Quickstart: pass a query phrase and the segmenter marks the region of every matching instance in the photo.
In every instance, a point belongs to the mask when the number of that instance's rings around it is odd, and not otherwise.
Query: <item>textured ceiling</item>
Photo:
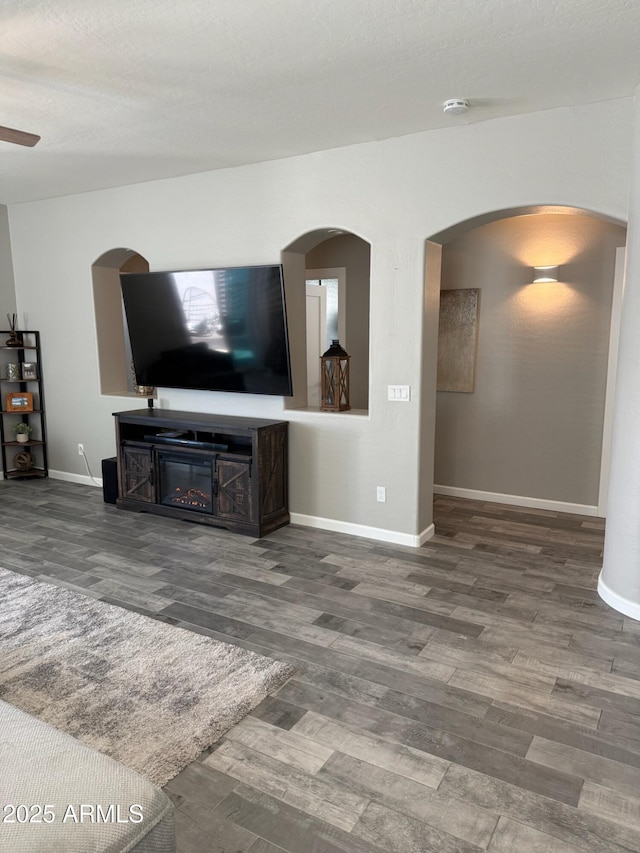
[[[42,135],[42,141],[33,150],[0,142],[0,203],[14,203],[279,158],[356,143],[549,108],[631,96],[640,81],[640,0],[311,0],[62,0],[2,0],[0,7],[0,124]],[[474,108],[463,117],[444,116],[440,104],[450,97],[467,97]]]

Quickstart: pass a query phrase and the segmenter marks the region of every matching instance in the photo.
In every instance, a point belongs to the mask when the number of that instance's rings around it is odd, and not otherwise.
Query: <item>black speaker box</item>
[[[105,502],[115,504],[118,494],[117,471],[117,461],[116,457],[102,459],[103,498]]]

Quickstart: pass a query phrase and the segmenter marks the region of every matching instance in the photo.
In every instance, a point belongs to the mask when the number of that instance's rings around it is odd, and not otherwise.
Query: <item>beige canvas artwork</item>
[[[479,289],[475,288],[442,290],[440,296],[437,387],[437,391],[474,392],[478,318]]]

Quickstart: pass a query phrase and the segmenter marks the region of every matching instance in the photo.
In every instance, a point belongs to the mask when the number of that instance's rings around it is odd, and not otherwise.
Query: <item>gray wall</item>
[[[370,316],[370,394],[367,414],[318,412],[289,406],[289,398],[159,389],[158,408],[289,420],[290,426],[290,508],[297,521],[413,545],[431,520],[431,484],[428,477],[428,447],[435,400],[432,360],[423,357],[425,342],[432,345],[432,313],[425,301],[425,241],[457,224],[497,211],[542,203],[572,205],[624,221],[627,213],[633,124],[632,98],[473,123],[266,163],[11,206],[11,242],[19,312],[28,312],[33,327],[42,331],[51,475],[89,479],[76,445],[82,441],[94,473],[100,470],[100,459],[115,455],[114,411],[135,408],[132,398],[101,394],[91,268],[107,251],[126,246],[148,259],[151,270],[275,263],[283,257],[297,388],[306,391],[304,335],[297,341],[297,327],[304,328],[304,292],[295,283],[304,279],[304,255],[318,240],[298,248],[299,238],[333,226],[362,237],[371,245]],[[388,401],[387,384],[410,385],[410,403]],[[387,502],[376,501],[377,486],[387,488]],[[540,124],[545,126],[544,145],[540,142]],[[70,357],[70,322],[74,349]]]
[[[9,229],[8,211],[6,206],[0,204],[0,328],[8,328],[6,313],[16,313],[16,299],[12,258]],[[19,317],[18,326],[24,328],[24,317]]]
[[[352,409],[368,409],[369,369],[369,313],[370,291],[370,247],[368,243],[353,235],[347,234],[332,238],[321,243],[307,254],[306,259],[307,269],[319,269],[341,267],[346,267],[346,319],[347,351],[351,357],[350,366],[350,396]]]
[[[625,229],[601,220],[574,214],[540,214],[503,219],[473,230],[445,244],[442,259],[442,289],[480,287],[479,327],[475,393],[437,393],[435,484],[508,495],[524,496],[596,506],[598,494],[615,249],[625,243]],[[560,263],[559,284],[532,285],[532,265]]]

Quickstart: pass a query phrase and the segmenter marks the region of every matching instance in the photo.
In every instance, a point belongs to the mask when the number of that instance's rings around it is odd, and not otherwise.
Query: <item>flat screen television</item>
[[[120,282],[134,365],[138,384],[161,387],[291,396],[292,386],[283,274],[281,264],[217,269],[120,274]]]

